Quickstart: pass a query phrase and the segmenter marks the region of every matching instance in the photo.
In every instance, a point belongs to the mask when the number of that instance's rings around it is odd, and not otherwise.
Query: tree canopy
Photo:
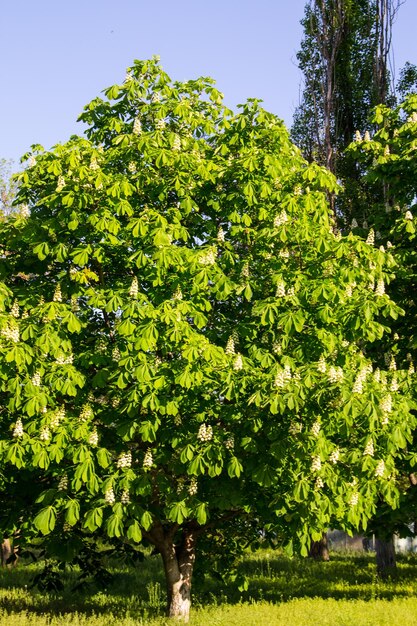
[[[35,146],[19,179],[19,210],[1,221],[0,379],[1,487],[4,493],[15,487],[23,496],[0,513],[3,532],[19,527],[22,538],[42,534],[51,552],[60,552],[53,535],[87,538],[103,532],[114,542],[154,544],[165,562],[170,615],[188,615],[194,548],[221,528],[232,539],[237,519],[248,526],[256,520],[306,553],[310,542],[332,523],[345,528],[365,527],[379,500],[395,508],[399,498],[396,463],[415,427],[412,399],[398,391],[409,389],[410,373],[367,353],[366,346],[384,336],[401,309],[384,293],[395,263],[390,253],[351,234],[343,237],[334,224],[326,195],[338,190],[333,174],[303,158],[280,121],[252,99],[236,115],[222,106],[222,96],[208,79],[173,83],[156,60],[134,62],[122,84],[111,87],[86,107],[80,118],[89,125],[85,137],[74,137],[48,151]]]

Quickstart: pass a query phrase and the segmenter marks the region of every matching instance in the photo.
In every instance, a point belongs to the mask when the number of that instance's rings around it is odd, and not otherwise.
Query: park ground
[[[397,626],[417,626],[417,554],[400,555],[397,574],[384,582],[377,577],[373,554],[333,553],[330,563],[321,563],[295,557],[291,559],[277,552],[265,550],[245,556],[240,565],[241,572],[249,578],[248,591],[240,592],[237,584],[224,584],[208,575],[202,584],[195,584],[194,601],[190,626]],[[66,573],[64,590],[57,592],[48,592],[31,588],[32,579],[39,571],[39,565],[24,566],[0,571],[0,625],[9,626],[159,626],[169,623],[164,617],[165,595],[158,557],[149,557],[136,569],[113,567],[113,577],[106,589],[98,589],[93,583],[73,592],[77,572]]]

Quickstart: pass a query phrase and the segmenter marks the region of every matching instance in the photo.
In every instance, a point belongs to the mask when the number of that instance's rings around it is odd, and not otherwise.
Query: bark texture
[[[195,549],[196,539],[194,533],[184,531],[180,544],[176,546],[170,537],[167,537],[160,549],[163,561],[166,580],[168,604],[167,611],[168,616],[183,622],[188,622],[189,618],[191,602],[191,587],[193,570],[195,559]]]
[[[314,560],[328,561],[330,560],[330,556],[328,544],[328,540],[327,533],[324,533],[322,537],[319,541],[313,541],[310,548],[309,555],[310,557],[316,559]]]
[[[389,538],[380,538],[376,537],[375,540],[376,560],[378,575],[385,578],[396,571],[396,557],[393,536]]]

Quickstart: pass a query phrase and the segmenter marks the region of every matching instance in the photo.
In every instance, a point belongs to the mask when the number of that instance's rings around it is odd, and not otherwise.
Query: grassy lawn
[[[334,626],[394,626],[398,625],[417,626],[417,555],[399,557],[398,576],[387,581],[380,581],[376,576],[374,555],[333,554],[330,563],[318,563],[298,558],[290,559],[271,550],[248,555],[241,563],[241,569],[250,578],[249,591],[241,593],[234,585],[224,586],[209,577],[201,585],[195,584],[194,607],[190,624],[197,626],[275,626]],[[106,590],[98,590],[91,586],[74,593],[72,589],[74,574],[69,573],[64,591],[57,593],[49,593],[28,589],[37,566],[22,567],[0,571],[0,624],[6,626],[89,626],[110,625],[131,626],[141,624],[155,626],[167,623],[163,615],[166,600],[158,557],[149,557],[141,567],[135,570],[115,569],[114,579]]]

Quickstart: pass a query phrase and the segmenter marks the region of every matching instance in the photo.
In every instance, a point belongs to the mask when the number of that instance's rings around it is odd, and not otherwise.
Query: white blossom
[[[65,473],[60,479],[58,485],[58,490],[61,491],[66,491],[68,488],[68,477]]]
[[[380,408],[383,414],[388,414],[392,412],[392,397],[389,393],[387,395],[383,397],[380,403]]]
[[[88,442],[90,445],[94,447],[98,445],[98,433],[96,428],[94,428],[94,429],[90,435],[89,434]]]
[[[241,272],[242,279],[243,278],[249,278],[250,273],[249,270],[249,264],[246,262],[243,266]]]
[[[37,387],[41,386],[41,376],[39,371],[38,371],[32,376],[31,381],[32,385],[37,386]]]
[[[312,457],[311,470],[312,474],[314,472],[317,472],[321,470],[321,461],[320,456],[317,455]]]
[[[369,456],[373,457],[374,455],[374,445],[372,440],[370,438],[367,442],[363,452],[363,456]]]
[[[274,222],[274,227],[276,227],[276,228],[288,222],[289,220],[289,218],[287,214],[284,210],[275,217]]]
[[[235,344],[234,340],[232,336],[231,335],[228,339],[225,350],[225,353],[228,355],[234,355],[235,353]]]
[[[396,361],[395,360],[394,356],[392,356],[389,365],[389,370],[394,371],[397,369]]]
[[[404,219],[407,220],[411,220],[411,221],[413,220],[413,216],[410,210],[407,210],[407,211],[404,216]]]
[[[15,438],[20,438],[22,437],[24,433],[23,424],[21,418],[18,418],[16,421],[13,431],[12,436]]]
[[[60,284],[58,284],[55,289],[55,291],[53,297],[53,301],[56,302],[62,302],[62,294]]]
[[[358,504],[359,498],[359,493],[357,492],[353,492],[349,500],[349,505],[350,507],[354,507]]]
[[[144,456],[143,464],[143,468],[146,469],[150,469],[153,465],[153,456],[151,450],[148,448]]]
[[[172,150],[175,151],[180,151],[181,149],[181,140],[180,138],[176,133],[173,141]]]
[[[237,354],[233,364],[233,369],[237,371],[241,370],[243,367],[243,363],[242,356],[239,354]]]
[[[51,434],[49,429],[47,426],[43,426],[40,432],[40,433],[39,437],[41,441],[49,441],[51,437]]]
[[[302,432],[302,427],[303,429],[302,423],[298,422],[291,422],[289,429],[289,434],[294,435],[296,435]]]
[[[390,389],[391,392],[397,392],[399,388],[398,380],[397,380],[396,376],[394,376],[391,382]]]
[[[323,355],[321,355],[317,364],[317,371],[324,374],[327,370],[327,366],[326,361]]]
[[[316,420],[313,424],[311,428],[311,432],[314,437],[318,437],[321,429],[321,424],[319,420]]]
[[[120,356],[121,357],[119,348],[117,346],[113,348],[112,355],[112,359],[117,362],[118,361],[120,360]]]
[[[59,192],[64,188],[65,184],[65,180],[63,176],[59,176],[58,179],[57,184],[56,191]]]
[[[94,416],[94,413],[92,408],[90,404],[88,402],[83,404],[82,409],[80,413],[79,418],[83,422],[91,420]]]
[[[284,297],[286,295],[285,286],[284,282],[281,280],[277,282],[276,288],[276,292],[275,297],[278,298]]]
[[[128,453],[121,453],[117,461],[117,468],[122,469],[126,468],[130,468],[132,464],[132,455],[130,451],[126,452]]]
[[[188,488],[188,492],[190,496],[193,496],[197,494],[198,490],[198,482],[196,477],[192,477]]]
[[[225,241],[225,234],[223,228],[220,226],[217,233],[217,241],[222,243],[223,242]]]
[[[375,471],[375,477],[383,478],[385,471],[385,465],[384,460],[380,460],[377,465]]]
[[[231,435],[226,439],[224,446],[225,444],[225,448],[229,450],[233,450],[235,444],[234,437],[235,436]]]
[[[36,158],[32,155],[31,155],[28,160],[28,164],[27,164],[30,169],[36,165]]]
[[[137,298],[139,290],[138,281],[137,277],[134,277],[131,284],[129,291],[129,295],[133,298]]]
[[[216,262],[216,253],[215,249],[210,249],[199,257],[199,263],[206,266],[210,266],[215,264]]]
[[[321,477],[317,477],[315,481],[314,489],[317,490],[318,490],[324,487],[324,483]]]
[[[353,229],[358,228],[358,223],[356,219],[354,218],[351,223],[351,228]]]
[[[355,136],[354,138],[355,142],[361,142],[362,140],[362,136],[359,130],[356,130],[355,132]]]
[[[369,231],[366,241],[366,243],[370,245],[374,245],[375,239],[375,233],[373,229],[371,228]]]
[[[365,131],[364,137],[364,141],[368,142],[368,141],[372,140],[371,139],[369,131]]]
[[[166,126],[166,123],[164,119],[157,119],[155,123],[155,128],[160,131],[164,130]]]
[[[130,499],[129,491],[126,489],[122,492],[120,500],[122,504],[126,505],[130,503],[131,500]]]
[[[20,310],[19,305],[17,300],[15,299],[13,303],[13,305],[10,311],[10,313],[13,317],[18,318],[20,314]]]
[[[197,439],[201,441],[202,442],[207,442],[212,440],[213,434],[213,430],[211,426],[212,425],[207,425],[203,423],[199,428],[198,434],[197,435]]]
[[[96,171],[100,169],[97,159],[95,156],[92,156],[91,161],[90,159],[89,169],[93,170],[91,171]]]
[[[107,504],[112,505],[115,503],[115,496],[114,491],[112,487],[110,487],[106,490],[105,495],[105,500]]]
[[[384,295],[385,291],[385,287],[383,279],[379,279],[377,282],[377,285],[375,291],[375,295],[380,296]]]
[[[139,117],[136,117],[134,121],[133,128],[133,134],[138,135],[140,135],[142,132],[142,128],[141,121]]]
[[[335,448],[337,449],[333,450],[329,457],[329,461],[333,464],[337,464],[337,463],[339,460],[340,455],[340,451],[339,448]]]

